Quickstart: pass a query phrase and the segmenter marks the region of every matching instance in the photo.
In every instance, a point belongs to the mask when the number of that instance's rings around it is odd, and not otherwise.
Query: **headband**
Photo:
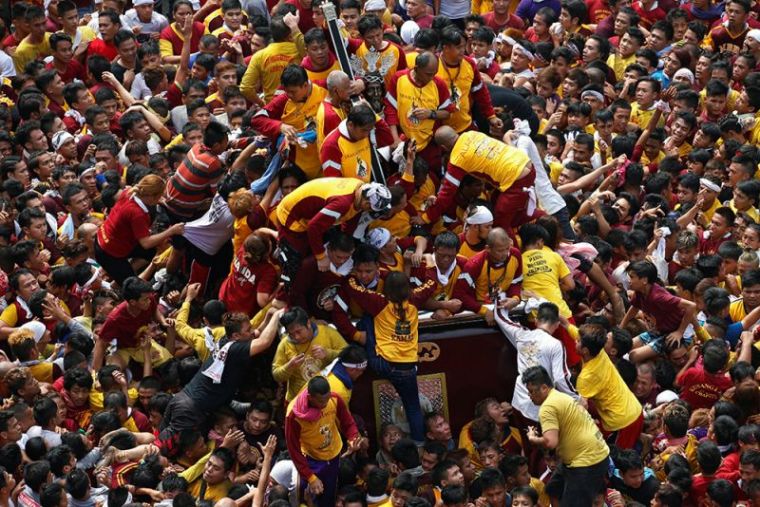
[[[343,366],[349,368],[362,369],[366,369],[368,363],[369,362],[365,361],[361,363],[348,363],[342,362]]]
[[[719,193],[721,189],[721,187],[708,179],[704,178],[700,178],[700,185],[713,192]]]
[[[534,54],[526,49],[525,47],[518,43],[515,43],[512,49],[513,51],[518,50],[527,58],[532,61],[536,59],[535,58]]]
[[[91,172],[96,172],[95,168],[94,166],[84,169],[82,172],[79,176],[78,178],[81,180],[84,176]]]

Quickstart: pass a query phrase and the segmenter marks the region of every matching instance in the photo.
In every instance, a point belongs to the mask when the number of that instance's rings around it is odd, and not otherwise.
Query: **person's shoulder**
[[[488,254],[489,253],[485,250],[477,253],[471,257],[466,261],[464,265],[464,269],[470,269],[475,267],[479,267],[483,265]],[[519,250],[517,255],[520,255]]]
[[[341,334],[337,330],[331,326],[326,324],[318,324],[317,327],[319,332],[318,334],[327,338],[342,338]]]

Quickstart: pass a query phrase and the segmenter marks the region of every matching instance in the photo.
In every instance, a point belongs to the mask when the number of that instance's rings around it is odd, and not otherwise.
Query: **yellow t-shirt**
[[[254,54],[241,80],[240,91],[248,100],[252,100],[260,88],[264,93],[264,102],[270,102],[280,84],[280,79],[283,71],[289,64],[303,57],[305,53],[305,49],[303,45],[303,35],[299,34],[294,42],[289,41],[272,43]]]
[[[345,384],[332,372],[326,377],[330,386],[331,391],[339,395],[344,402],[348,407],[351,398],[352,390],[347,388]]]
[[[733,322],[738,322],[745,318],[747,314],[742,298],[732,301],[729,307],[729,316]]]
[[[0,319],[4,323],[10,327],[15,327],[19,320],[18,315],[18,311],[16,305],[11,303],[4,309],[0,315]]]
[[[477,92],[484,85],[478,82],[477,89],[473,87],[475,79],[479,77],[476,73],[478,72],[476,66],[466,59],[462,59],[457,68],[453,68],[449,67],[444,63],[443,59],[439,59],[439,68],[437,74],[446,84],[452,94],[451,99],[457,107],[457,110],[443,123],[453,128],[460,133],[468,129],[472,126],[471,93]]]
[[[407,137],[416,141],[418,152],[424,149],[432,141],[437,122],[437,120],[429,119],[418,120],[410,117],[411,111],[417,108],[421,108],[435,111],[449,106],[449,99],[442,100],[437,80],[432,80],[420,88],[412,82],[410,74],[402,74],[396,82],[396,90],[391,89],[387,95],[388,100],[396,107],[399,127]]]
[[[636,58],[635,54],[625,58],[617,54],[612,54],[608,57],[607,64],[614,72],[617,80],[624,80],[625,68],[629,65],[636,62]]]
[[[648,109],[642,109],[637,102],[631,103],[632,109],[629,122],[637,124],[641,129],[646,129],[650,121],[656,110],[654,106]],[[661,116],[657,126],[661,127],[664,126],[664,120]]]
[[[320,412],[319,419],[311,421],[296,417],[295,419],[301,430],[300,437],[301,451],[307,456],[320,461],[328,461],[338,456],[343,446],[343,442],[340,432],[337,411],[337,398],[331,397],[326,406]],[[296,399],[288,405],[287,411],[288,417],[293,409]]]
[[[559,254],[545,246],[540,250],[530,250],[522,253],[523,273],[523,290],[529,290],[558,306],[561,316],[570,317],[572,313],[564,299],[558,281],[572,273]]]
[[[731,88],[728,94],[726,104],[726,111],[734,111],[735,104],[740,95],[738,91]],[[699,104],[700,108],[702,108],[707,95],[706,89],[703,88],[699,94]]]
[[[275,380],[279,382],[287,382],[286,400],[290,401],[295,398],[309,380],[316,375],[335,358],[347,344],[340,334],[332,327],[324,325],[317,325],[313,339],[307,343],[301,344],[294,343],[286,336],[279,342],[272,365],[272,373]],[[301,353],[305,354],[305,359],[297,370],[290,370],[285,367],[291,359]],[[326,357],[320,360],[313,357],[311,350],[318,345],[326,351]]]
[[[708,210],[703,211],[703,216],[705,217],[705,221],[708,223],[712,220],[712,216],[713,218],[715,212],[718,208],[722,207],[722,205],[716,197],[713,202],[713,203]]]
[[[211,501],[213,504],[226,497],[232,485],[229,480],[226,480],[221,483],[214,485],[207,485],[202,499]],[[204,481],[200,478],[190,484],[188,491],[194,498],[199,498],[202,485]]]
[[[642,413],[641,405],[632,392],[628,388],[614,365],[609,358],[606,352],[602,349],[597,356],[584,364],[577,381],[577,388],[580,395],[588,399],[592,399],[601,419],[604,429],[610,431],[616,431],[626,427],[634,422]]]
[[[90,401],[90,407],[94,410],[102,410],[104,406],[104,393],[98,389],[93,388],[90,393],[89,399]],[[130,406],[134,404],[138,397],[138,392],[136,388],[129,388],[128,393],[128,402]]]
[[[753,206],[744,212],[749,216],[756,222],[760,222],[760,214],[755,206]],[[734,199],[730,199],[732,200],[727,201],[722,205],[727,206],[736,214],[741,213],[737,209],[734,203]]]
[[[530,161],[528,155],[523,151],[492,138],[487,135],[477,131],[469,131],[460,135],[450,155],[450,163],[460,168],[469,174],[490,184],[503,192],[507,191],[518,178]]]
[[[609,456],[609,449],[603,438],[601,433],[586,410],[570,396],[553,388],[546,399],[540,407],[539,416],[542,431],[555,430],[559,432],[559,441],[557,449],[560,458],[565,465],[572,467],[583,467],[597,464]]]
[[[49,42],[51,33],[45,33],[42,42],[35,44],[29,43],[29,37],[24,38],[17,47],[12,57],[17,73],[23,73],[26,65],[35,60],[43,58],[52,54]]]

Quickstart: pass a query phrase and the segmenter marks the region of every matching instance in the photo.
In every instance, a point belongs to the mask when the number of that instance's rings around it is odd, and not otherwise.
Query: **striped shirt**
[[[216,191],[217,184],[226,171],[218,157],[201,144],[195,144],[168,183],[164,195],[165,206],[168,210],[178,216],[189,219],[194,219],[203,215],[207,210]],[[203,206],[202,201],[207,201]]]

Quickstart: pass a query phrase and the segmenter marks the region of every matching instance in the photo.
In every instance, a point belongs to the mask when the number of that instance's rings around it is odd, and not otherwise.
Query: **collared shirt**
[[[142,22],[134,8],[127,11],[124,16],[127,20],[127,24],[125,27],[129,28],[140,27],[140,31],[138,37],[145,34],[158,33],[169,25],[167,18],[161,14],[154,11],[149,22]]]

